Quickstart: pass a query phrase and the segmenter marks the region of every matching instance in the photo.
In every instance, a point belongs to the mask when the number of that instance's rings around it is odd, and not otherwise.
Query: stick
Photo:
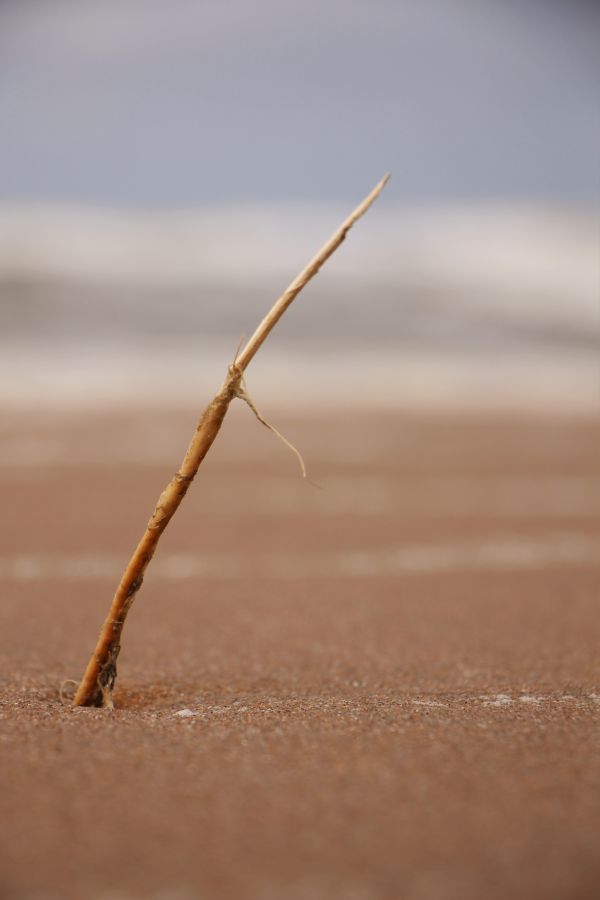
[[[342,243],[351,227],[368,209],[381,192],[389,178],[387,174],[357,207],[278,299],[232,364],[220,389],[202,415],[180,468],[160,496],[143,536],[129,562],[118,586],[94,650],[74,698],[74,705],[113,708],[112,695],[117,673],[116,664],[120,649],[121,635],[128,612],[142,584],[145,572],[155,552],[159,539],[186,493],[201,463],[216,437],[232,400],[243,394],[242,381],[244,371],[276,324],[301,290],[317,273],[325,262]]]

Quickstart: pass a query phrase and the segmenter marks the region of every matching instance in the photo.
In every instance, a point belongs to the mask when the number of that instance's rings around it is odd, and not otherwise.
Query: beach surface
[[[121,571],[165,483],[176,469],[197,417],[193,410],[7,412],[1,424],[0,465],[3,499],[0,628],[0,896],[12,900],[82,898],[93,900],[191,900],[197,898],[396,900],[592,899],[600,879],[597,841],[600,824],[599,724],[600,425],[594,417],[457,413],[284,411],[268,417],[302,450],[311,482],[303,482],[294,456],[237,403],[181,509],[165,534],[125,628],[113,711],[72,708],[58,696],[63,681],[80,678]]]

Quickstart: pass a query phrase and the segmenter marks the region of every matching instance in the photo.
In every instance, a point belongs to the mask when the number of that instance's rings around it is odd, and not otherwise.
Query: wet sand
[[[235,410],[164,539],[125,629],[114,712],[70,708],[57,697],[61,681],[81,675],[122,566],[187,444],[195,413],[6,415],[1,425],[0,480],[6,510],[0,555],[0,699],[0,896],[8,898],[118,900],[215,898],[317,900],[443,900],[592,898],[600,880],[599,647],[600,501],[600,425],[584,418],[383,415],[275,415],[274,421],[303,451],[314,485],[302,483],[294,457],[240,408]]]

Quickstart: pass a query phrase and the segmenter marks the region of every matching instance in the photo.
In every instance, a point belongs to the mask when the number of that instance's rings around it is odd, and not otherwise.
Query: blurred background
[[[387,407],[588,410],[598,404],[600,140],[600,6],[583,0],[272,0],[213,2],[138,0],[1,0],[0,16],[0,402],[5,406],[202,402],[218,384],[242,333],[249,335],[275,297],[386,170],[394,175],[383,196],[282,322],[247,374],[258,401],[285,405],[362,404]]]
[[[42,900],[331,900],[482,900],[595,897],[600,880],[598,772],[600,500],[600,166],[600,3],[567,0],[0,0],[0,489],[3,505],[0,558],[0,823],[0,896]],[[112,713],[60,705],[58,685],[81,677],[116,583],[162,488],[173,475],[199,413],[221,383],[242,334],[248,336],[282,290],[387,171],[393,175],[383,194],[289,311],[247,370],[248,391],[259,409],[304,455],[311,483],[303,480],[295,457],[238,402],[161,542],[128,621]]]

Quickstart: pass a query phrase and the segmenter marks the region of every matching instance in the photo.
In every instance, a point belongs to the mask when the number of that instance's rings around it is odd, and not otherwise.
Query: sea
[[[376,204],[296,300],[246,372],[248,390],[261,406],[301,409],[363,407],[378,409],[505,411],[574,414],[600,412],[600,216],[588,209],[483,204],[476,206],[423,207],[379,210]],[[150,211],[24,205],[0,206],[0,408],[13,409],[119,408],[125,406],[202,406],[218,388],[241,342],[250,336],[270,306],[347,215],[348,210],[306,204],[283,207],[240,207]]]

